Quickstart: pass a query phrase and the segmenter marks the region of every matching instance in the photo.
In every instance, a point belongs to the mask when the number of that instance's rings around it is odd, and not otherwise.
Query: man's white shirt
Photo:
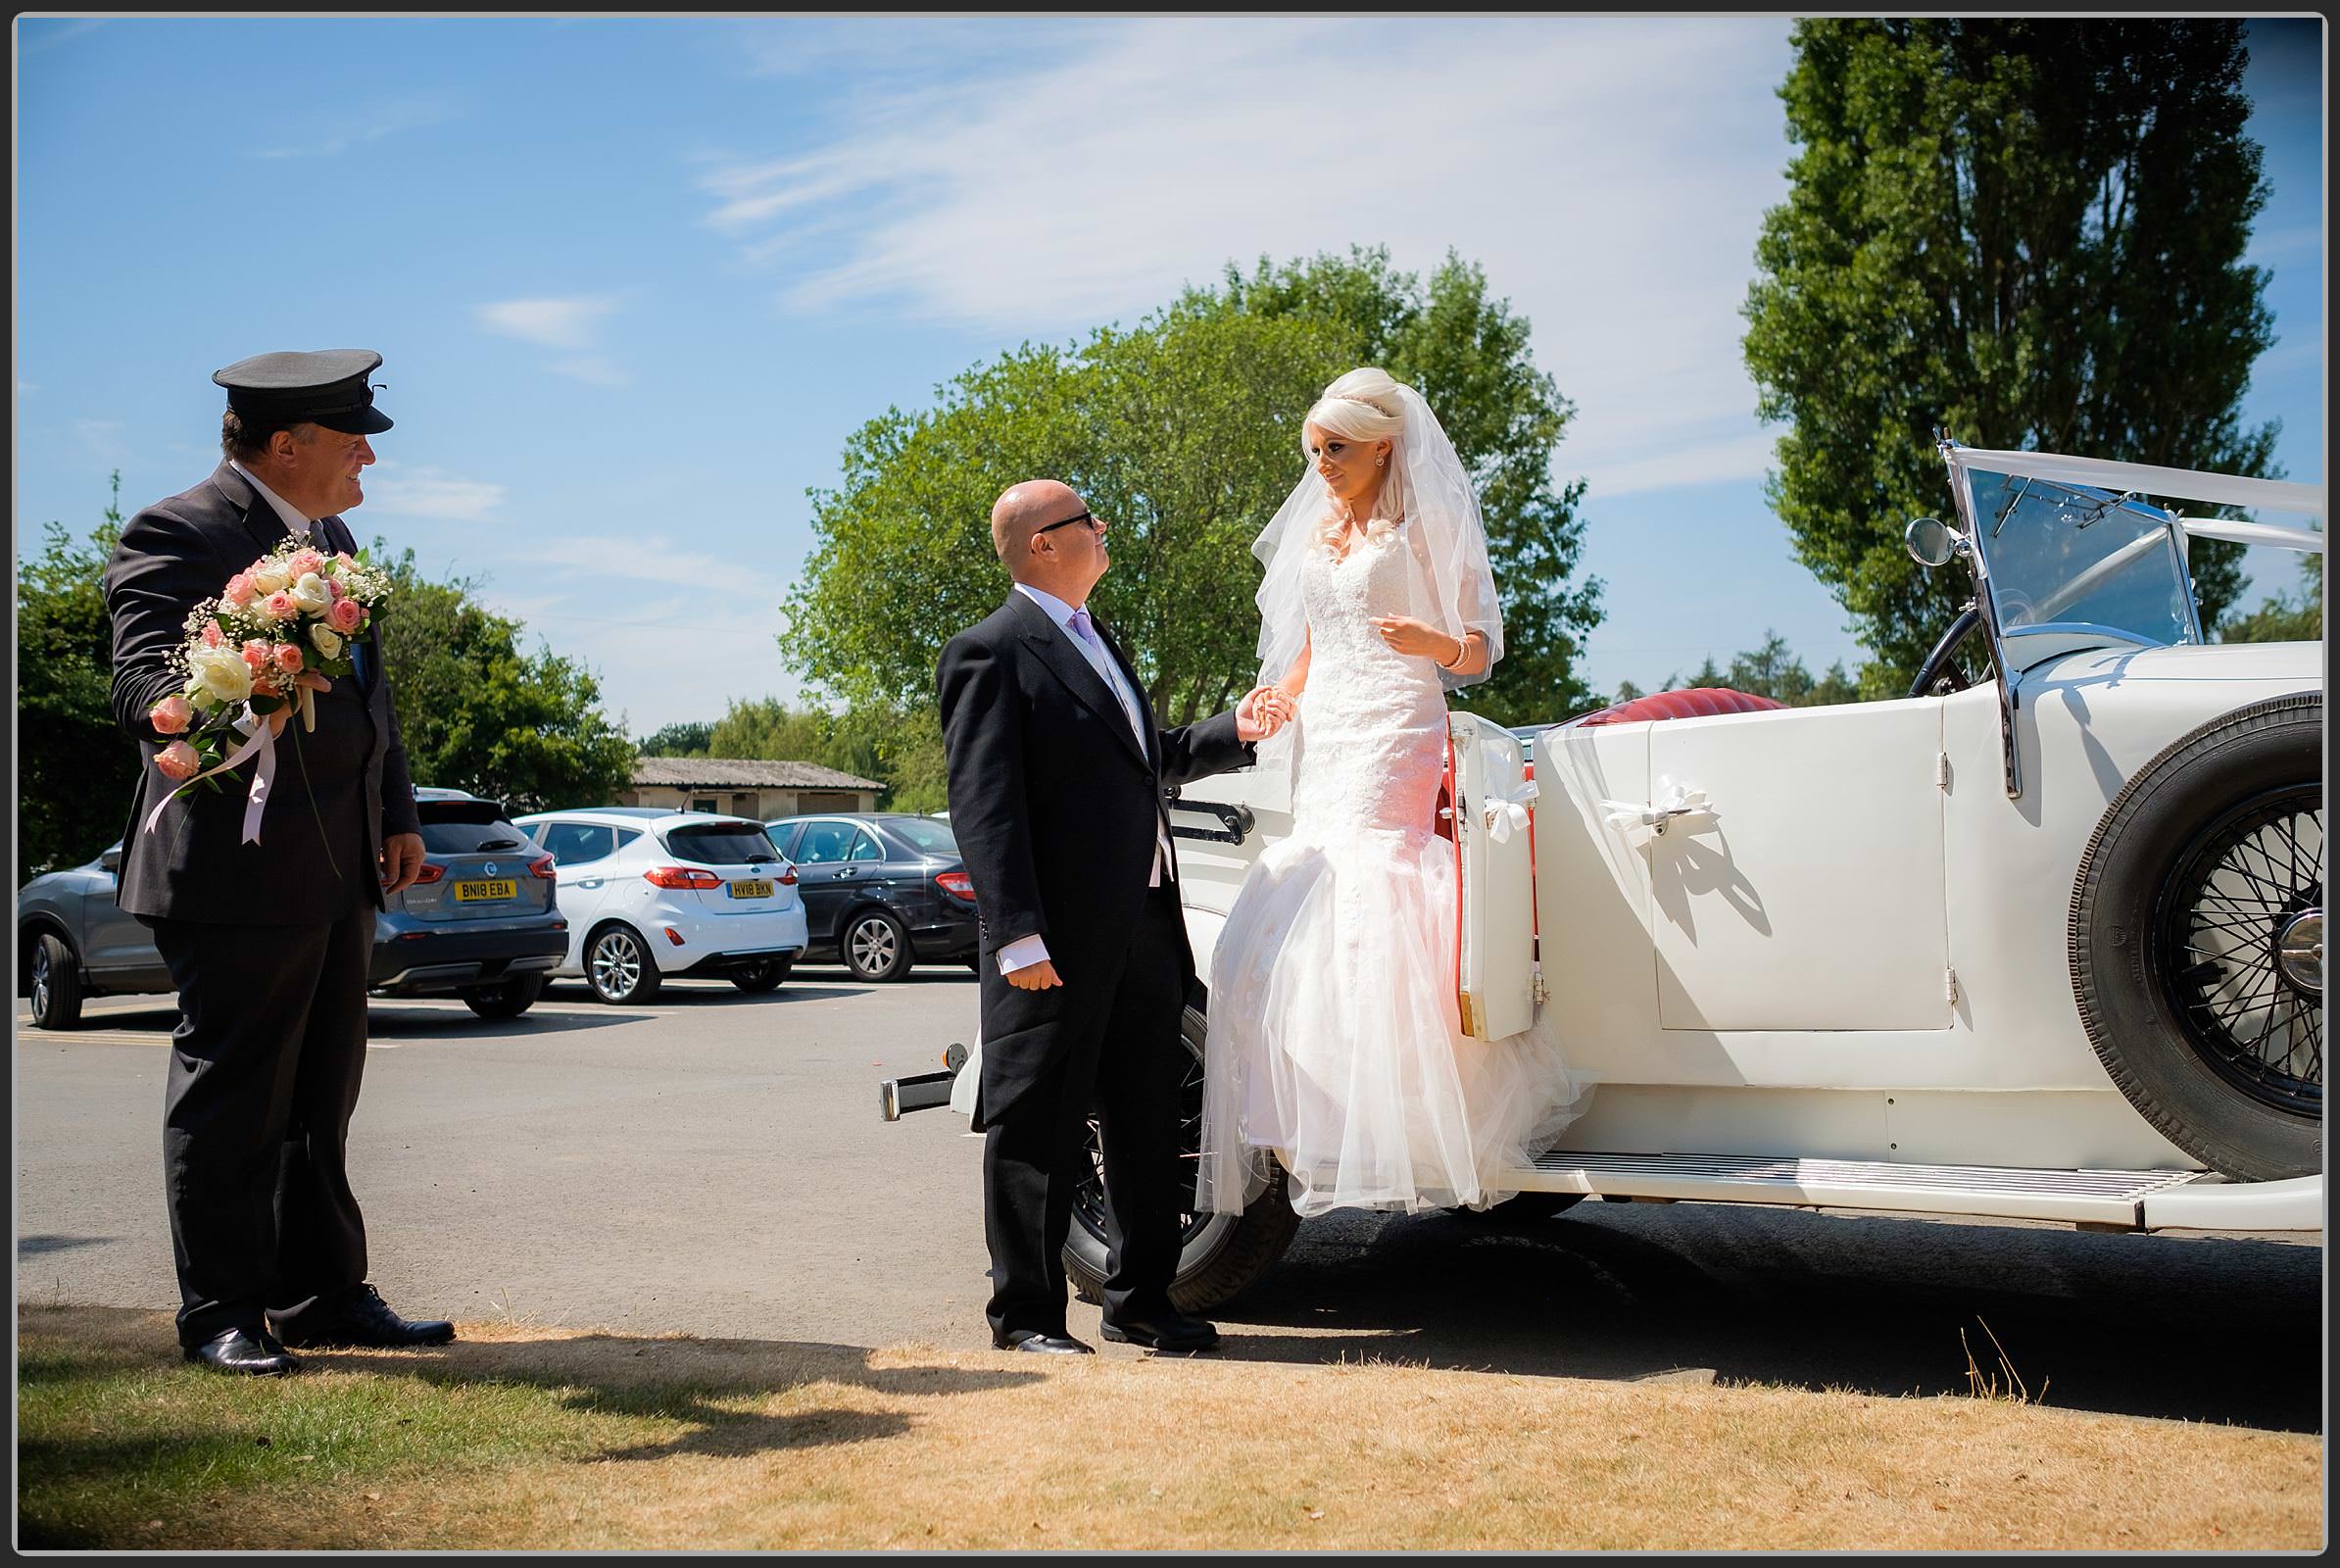
[[[1089,641],[1074,631],[1070,623],[1078,609],[1034,586],[1019,582],[1013,586],[1046,612],[1064,637],[1087,660],[1118,701],[1144,755],[1151,757],[1153,741],[1142,716],[1145,707],[1101,640]],[[1043,937],[1034,933],[1003,945],[997,954],[1000,973],[1007,974],[1049,958]],[[1160,887],[1172,848],[1157,826],[1156,850],[1148,886]]]
[[[269,503],[296,540],[307,542],[311,535],[314,519],[308,518],[261,481],[237,460],[229,459],[229,466],[252,485],[256,491]]]

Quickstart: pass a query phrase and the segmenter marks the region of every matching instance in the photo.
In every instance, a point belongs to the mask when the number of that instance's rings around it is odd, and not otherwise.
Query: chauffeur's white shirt
[[[1154,743],[1143,718],[1144,705],[1101,641],[1087,641],[1070,627],[1077,609],[1044,590],[1019,582],[1013,586],[1046,612],[1066,639],[1096,670],[1119,702],[1143,754],[1150,758]],[[1033,933],[1001,946],[997,955],[1000,973],[1007,974],[1049,958],[1043,937]],[[1157,825],[1156,852],[1149,877],[1149,887],[1160,887],[1171,851]]]
[[[297,541],[307,542],[311,534],[314,520],[305,516],[259,479],[237,460],[230,459],[229,466],[252,485],[256,491],[269,503]]]

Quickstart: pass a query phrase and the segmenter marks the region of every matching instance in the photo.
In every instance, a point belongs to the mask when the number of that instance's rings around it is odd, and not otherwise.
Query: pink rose
[[[171,779],[182,782],[195,776],[201,769],[201,757],[187,741],[172,741],[159,753],[156,760],[157,766]]]
[[[247,666],[256,673],[266,668],[268,662],[270,645],[263,640],[254,639],[243,642],[240,652]]]
[[[222,594],[224,602],[234,608],[241,608],[249,603],[255,595],[256,589],[251,575],[247,572],[238,572],[229,579]]]
[[[217,620],[213,619],[206,622],[202,632],[202,639],[206,647],[216,648],[221,645],[225,638],[224,630]]]
[[[357,564],[353,556],[345,551],[337,552],[334,559],[345,567],[354,567]]]
[[[272,618],[280,620],[294,618],[298,613],[298,607],[288,593],[278,592],[268,596],[263,605],[265,612]]]
[[[299,672],[303,666],[303,655],[299,648],[290,644],[276,645],[272,652],[273,662],[278,670],[288,674]]]
[[[324,578],[330,600],[338,601],[346,596],[346,590],[337,578],[333,577]]]
[[[301,576],[317,572],[321,569],[325,558],[314,549],[302,549],[294,553],[287,562],[288,572],[296,580]]]
[[[256,675],[251,685],[254,695],[264,697],[273,697],[279,695],[279,688],[273,680],[264,675]]]
[[[186,731],[193,717],[192,706],[182,696],[174,694],[153,705],[148,713],[151,726],[160,733],[173,735]]]
[[[356,632],[365,622],[366,614],[362,607],[354,600],[344,598],[333,601],[325,616],[333,630],[346,636]]]

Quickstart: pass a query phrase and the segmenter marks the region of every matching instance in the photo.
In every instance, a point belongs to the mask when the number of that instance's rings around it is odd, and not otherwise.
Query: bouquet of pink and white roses
[[[173,738],[157,758],[158,768],[181,785],[173,797],[200,783],[219,788],[212,776],[259,756],[244,837],[256,839],[259,815],[273,769],[272,730],[266,717],[297,703],[305,729],[315,729],[314,689],[298,680],[306,672],[330,678],[351,675],[350,646],[365,635],[376,609],[389,595],[393,579],[360,554],[326,553],[289,540],[229,579],[219,596],[199,603],[186,620],[188,637],[172,661],[185,674],[183,688],[152,706],[147,716],[157,732]],[[228,752],[229,735],[241,735],[241,744]]]

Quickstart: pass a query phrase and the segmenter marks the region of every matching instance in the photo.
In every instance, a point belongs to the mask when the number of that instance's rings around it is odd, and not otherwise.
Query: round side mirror
[[[1923,565],[1932,568],[1946,564],[1953,556],[1953,532],[1939,519],[1929,516],[1921,516],[1910,521],[1905,531],[1905,543],[1911,557]]]

